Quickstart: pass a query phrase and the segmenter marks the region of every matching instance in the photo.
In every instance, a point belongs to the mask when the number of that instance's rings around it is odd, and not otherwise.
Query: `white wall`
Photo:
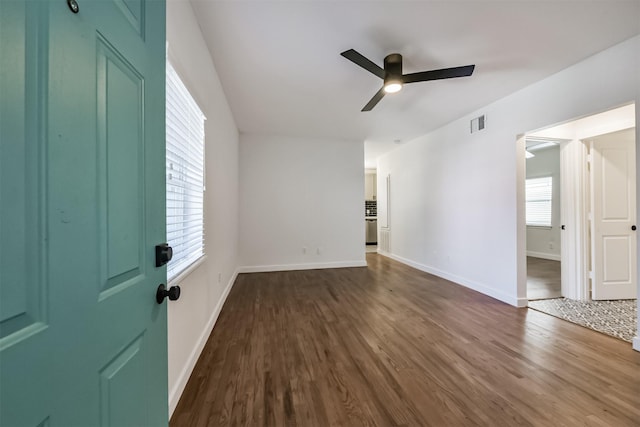
[[[182,294],[179,300],[168,304],[169,409],[173,412],[186,383],[215,322],[237,273],[238,259],[238,198],[239,186],[238,167],[239,135],[233,118],[208,50],[204,42],[189,2],[168,1],[167,6],[167,36],[169,47],[169,58],[207,118],[205,125],[205,158],[206,178],[205,207],[205,245],[206,259],[187,276],[175,283],[181,286]]]
[[[527,255],[540,258],[555,260],[560,260],[560,244],[561,240],[560,229],[560,153],[559,146],[555,146],[549,148],[538,150],[532,153],[536,156],[526,160],[526,179],[551,176],[553,188],[552,195],[552,223],[551,227],[543,227],[527,226],[526,237],[527,251]]]
[[[523,244],[525,232],[524,213],[518,211],[518,203],[524,204],[524,174],[524,144],[516,148],[516,137],[530,131],[632,102],[640,105],[639,77],[640,73],[640,36],[636,36],[550,77],[485,107],[409,143],[378,159],[378,177],[391,173],[391,256],[416,267],[452,280],[513,305],[526,306],[526,284],[522,281],[526,249]],[[488,125],[484,131],[469,134],[469,119],[486,113]],[[379,192],[379,209],[384,208],[385,202]]]
[[[330,267],[365,266],[364,212],[363,195],[364,191],[363,142],[242,134],[240,140],[240,257],[242,268],[244,272],[286,270]]]

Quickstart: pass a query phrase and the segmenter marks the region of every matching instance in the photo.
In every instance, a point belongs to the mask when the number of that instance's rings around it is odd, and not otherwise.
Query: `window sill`
[[[549,230],[553,228],[552,226],[533,225],[526,225],[527,228],[538,229],[540,229]]]
[[[207,257],[205,253],[205,255],[203,255],[188,266],[175,276],[168,280],[168,286],[177,284],[182,281],[206,261]]]

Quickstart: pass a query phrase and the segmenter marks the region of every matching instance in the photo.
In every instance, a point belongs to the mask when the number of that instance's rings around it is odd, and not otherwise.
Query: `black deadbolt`
[[[561,229],[564,230],[565,230],[565,225],[561,225]]]
[[[180,296],[181,291],[179,286],[172,286],[167,290],[164,284],[160,284],[157,289],[156,296],[156,300],[158,304],[162,304],[163,300],[167,297],[172,301],[178,300]]]
[[[636,225],[632,225],[631,228],[634,232],[637,228]]]
[[[76,0],[67,0],[67,3],[70,9],[73,13],[78,13],[79,11],[79,6]]]
[[[156,267],[160,267],[168,263],[172,258],[173,252],[171,246],[168,245],[168,243],[163,243],[156,246]]]

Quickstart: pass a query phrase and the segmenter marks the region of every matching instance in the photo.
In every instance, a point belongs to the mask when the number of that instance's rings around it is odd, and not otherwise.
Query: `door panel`
[[[115,0],[113,1],[138,35],[143,39],[145,34],[144,20],[145,12],[145,1],[141,0]]]
[[[160,426],[168,424],[167,391],[166,306],[155,303],[155,289],[166,280],[166,268],[155,268],[154,245],[165,241],[164,130],[165,10],[164,1],[81,0],[79,14],[71,13],[65,2],[2,0],[0,4],[0,53],[3,59],[0,87],[2,91],[0,165],[0,293],[0,425],[24,426]]]
[[[597,300],[608,299],[625,299],[636,298],[637,293],[636,280],[637,263],[636,256],[636,232],[631,230],[635,222],[635,185],[636,181],[635,160],[635,128],[597,137],[591,142],[592,164],[592,210],[593,214],[592,229],[592,265],[593,271],[592,298]]]
[[[0,7],[0,19],[2,30],[0,41],[0,55],[16,67],[3,67],[0,85],[2,104],[0,118],[0,127],[2,131],[2,144],[0,148],[0,224],[0,301],[0,339],[14,334],[13,341],[44,327],[47,301],[44,284],[45,265],[42,261],[45,254],[43,241],[46,193],[44,189],[43,174],[40,167],[45,151],[44,139],[38,129],[43,119],[43,107],[38,100],[46,83],[46,61],[42,52],[47,42],[47,33],[38,29],[40,23],[34,6],[11,2],[1,2]],[[30,143],[24,144],[27,139]]]
[[[631,250],[631,241],[630,236],[602,236],[602,246],[603,266],[602,277],[603,283],[626,283],[630,281],[631,277],[631,267],[628,254]]]
[[[600,161],[599,166],[601,170],[600,178],[599,182],[602,193],[602,197],[599,201],[602,214],[600,220],[606,222],[631,221],[630,215],[631,211],[629,206],[630,196],[629,181],[630,165],[627,157],[630,153],[628,147],[614,148],[606,148],[605,143],[596,143]]]
[[[148,425],[148,420],[146,415],[147,407],[138,404],[139,396],[145,395],[145,357],[143,353],[147,347],[142,334],[129,344],[112,360],[100,371],[100,410],[102,426]]]
[[[144,247],[141,243],[145,240],[143,224],[144,202],[144,137],[143,106],[144,92],[143,79],[139,72],[100,37],[98,41],[97,74],[98,90],[97,109],[99,158],[98,165],[103,172],[99,178],[104,180],[99,183],[100,205],[107,207],[100,210],[105,239],[101,244],[106,254],[106,278],[103,289],[107,290],[118,286],[131,284],[144,274]]]

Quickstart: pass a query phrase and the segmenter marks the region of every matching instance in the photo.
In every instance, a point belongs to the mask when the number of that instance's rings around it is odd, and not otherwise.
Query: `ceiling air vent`
[[[470,129],[471,133],[473,133],[484,129],[485,127],[485,115],[481,115],[481,116],[475,118],[470,121]]]

